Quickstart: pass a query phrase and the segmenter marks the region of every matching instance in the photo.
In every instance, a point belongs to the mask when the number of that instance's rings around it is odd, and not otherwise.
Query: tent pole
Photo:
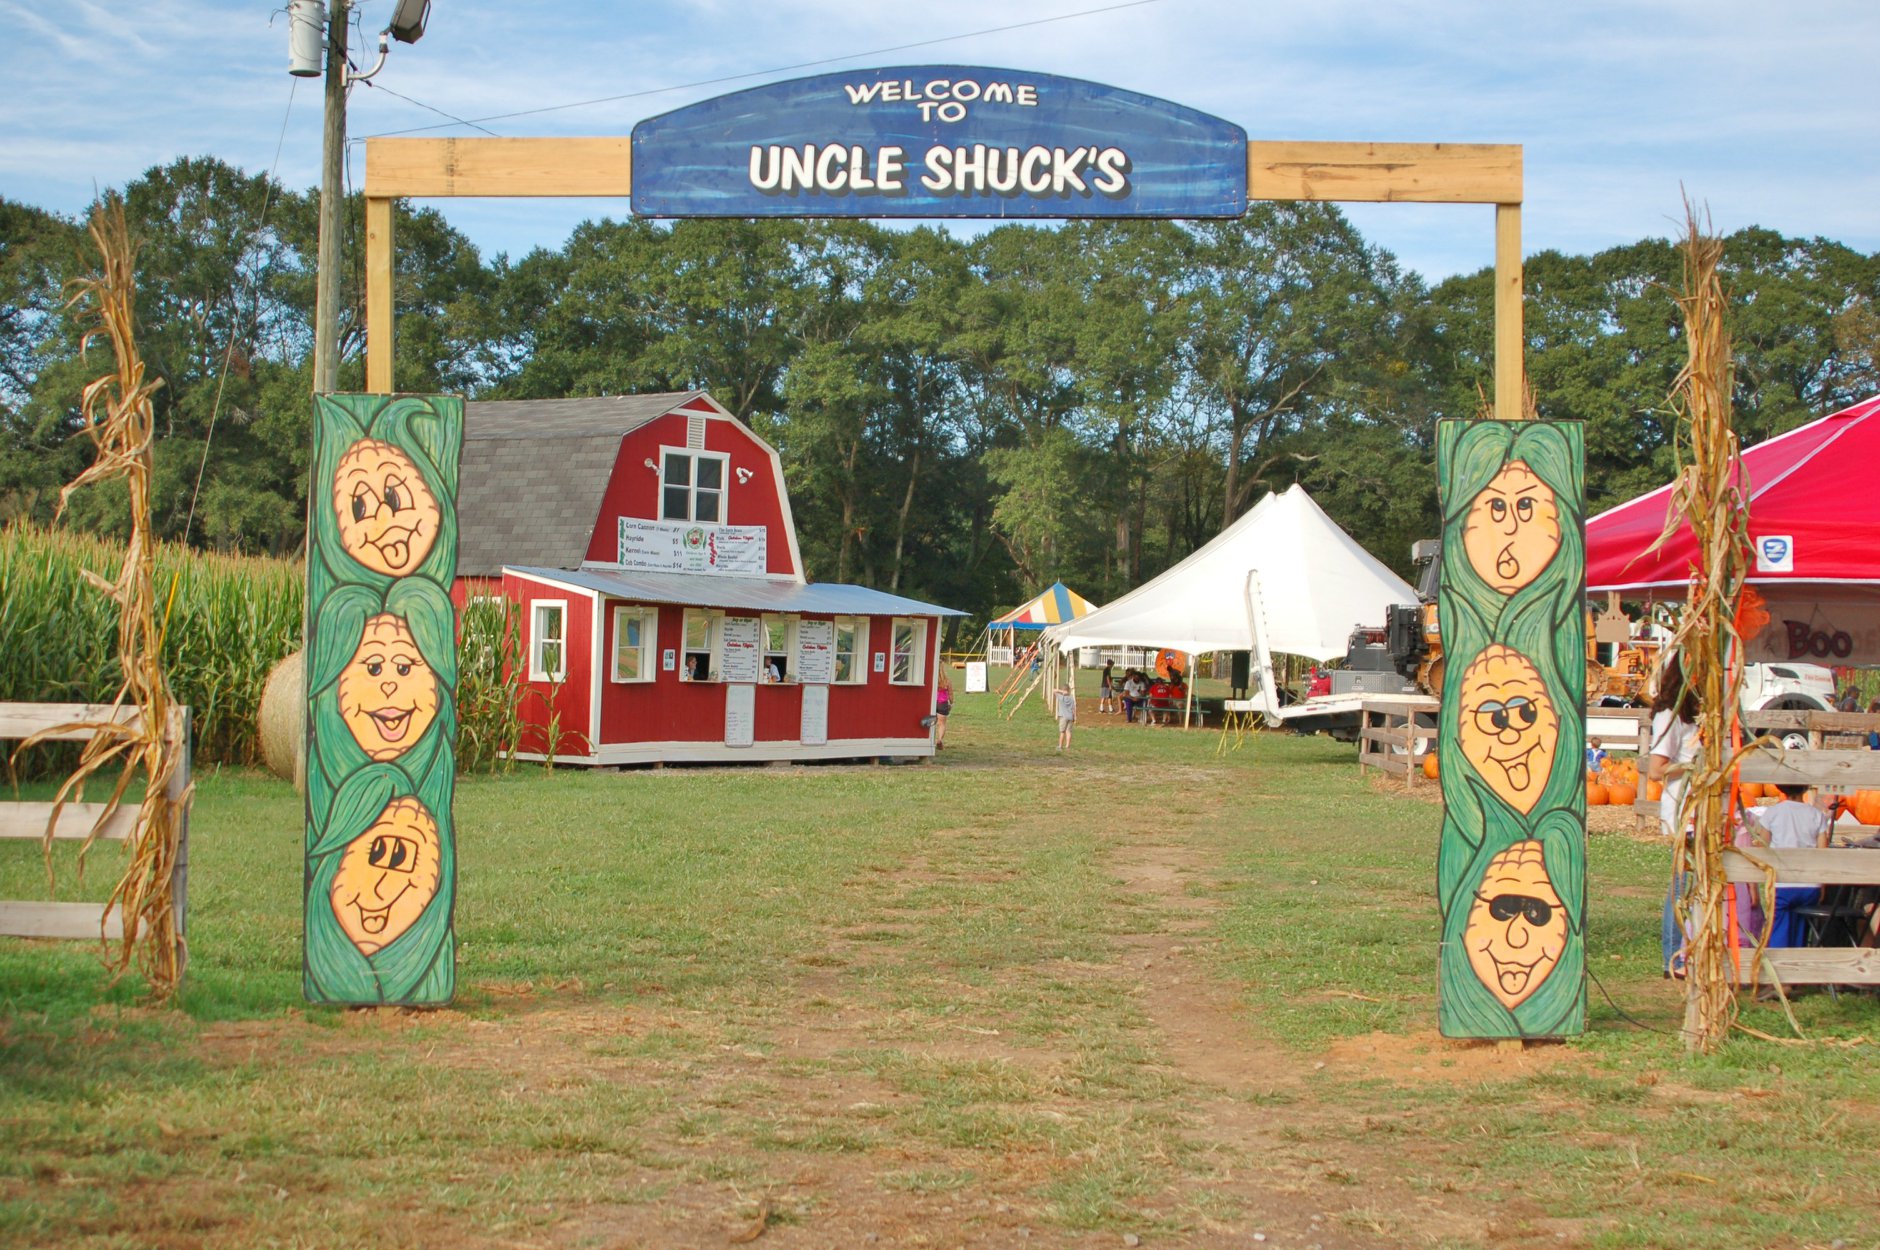
[[[1194,690],[1196,682],[1196,656],[1192,653],[1187,653],[1188,668],[1185,684],[1187,695],[1184,711],[1183,729],[1187,729],[1191,727],[1192,714],[1194,701]]]
[[[1256,592],[1257,570],[1249,570],[1244,585],[1244,595],[1253,647],[1253,660],[1259,675],[1266,719],[1269,726],[1278,727],[1281,723],[1278,717],[1279,701],[1272,668],[1272,658],[1268,648],[1263,623],[1263,615],[1256,607]]]

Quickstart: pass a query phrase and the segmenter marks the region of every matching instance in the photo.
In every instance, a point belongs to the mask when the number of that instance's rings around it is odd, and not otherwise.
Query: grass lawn
[[[430,1246],[827,1245],[1171,1245],[1378,1246],[1876,1246],[1880,1007],[1871,997],[1807,995],[1796,1008],[1811,1045],[1734,1038],[1718,1055],[1690,1059],[1674,1035],[1682,1004],[1656,967],[1664,850],[1614,833],[1592,838],[1589,964],[1628,1020],[1594,988],[1587,1036],[1523,1050],[1447,1043],[1434,1036],[1436,807],[1359,779],[1351,746],[1268,734],[1218,756],[1216,734],[1126,727],[1089,709],[1068,756],[1036,701],[1008,724],[988,696],[963,695],[936,766],[697,769],[465,779],[458,792],[460,1000],[450,1011],[311,1010],[299,1001],[301,806],[289,786],[249,772],[201,776],[192,828],[191,967],[179,1011],[146,1008],[133,979],[112,987],[82,944],[0,943],[0,1245],[87,1246]],[[0,846],[0,897],[46,897],[37,846]],[[59,897],[103,897],[119,851],[101,846],[82,892],[61,847]],[[1745,1022],[1786,1033],[1780,1013],[1755,1008]]]

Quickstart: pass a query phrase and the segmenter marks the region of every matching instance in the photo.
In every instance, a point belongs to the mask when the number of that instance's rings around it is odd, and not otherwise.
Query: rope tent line
[[[1167,0],[1126,0],[1120,3],[1000,26],[775,67],[585,100],[463,120],[461,124],[477,126],[481,123],[507,120],[651,96],[670,92],[724,84],[877,56],[1067,21],[1159,3]],[[364,138],[382,138],[422,133],[447,127],[438,124],[375,133]]]

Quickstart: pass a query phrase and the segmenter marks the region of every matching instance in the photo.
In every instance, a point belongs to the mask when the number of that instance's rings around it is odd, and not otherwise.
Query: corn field
[[[195,758],[201,763],[249,764],[259,760],[258,711],[262,689],[271,667],[301,644],[305,576],[297,561],[201,553],[166,544],[158,549],[155,591],[163,641],[162,660],[177,701],[192,707],[196,729]],[[122,682],[116,654],[117,605],[85,579],[84,569],[111,579],[125,558],[121,545],[76,533],[15,525],[0,531],[0,701],[99,701],[112,699]]]
[[[158,549],[159,615],[167,614],[162,660],[177,701],[193,708],[197,763],[256,764],[261,760],[258,714],[263,685],[276,662],[301,647],[305,578],[299,561],[205,553],[167,545]],[[124,556],[121,546],[83,534],[18,525],[0,529],[0,701],[74,702],[108,700],[121,684],[116,654],[117,614],[114,602],[84,580],[83,569],[114,577]],[[464,615],[460,636],[459,768],[467,772],[503,771],[512,765],[520,733],[517,619],[506,603],[474,602]],[[58,770],[50,745],[23,763],[29,773]]]

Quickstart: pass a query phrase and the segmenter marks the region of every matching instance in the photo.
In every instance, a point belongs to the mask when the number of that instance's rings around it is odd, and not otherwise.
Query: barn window
[[[721,636],[721,614],[705,610],[688,610],[684,617],[684,645],[680,679],[686,681],[717,681],[719,668],[719,644]]]
[[[676,448],[662,448],[660,480],[660,519],[719,524],[725,520],[724,497],[728,455]]]
[[[763,652],[762,679],[767,682],[784,682],[792,677],[791,662],[796,646],[795,621],[793,617],[767,615],[762,618]]]
[[[866,681],[866,658],[868,643],[868,622],[866,618],[850,617],[836,617],[834,632],[834,681],[839,684],[860,684]]]
[[[621,606],[614,610],[614,646],[612,680],[619,683],[654,681],[658,609],[639,606]]]
[[[890,665],[890,681],[895,684],[919,684],[924,676],[924,622],[918,619],[895,618],[892,627],[892,643]]]
[[[530,609],[529,676],[530,681],[559,682],[566,679],[566,646],[565,642],[566,600],[536,600]]]

